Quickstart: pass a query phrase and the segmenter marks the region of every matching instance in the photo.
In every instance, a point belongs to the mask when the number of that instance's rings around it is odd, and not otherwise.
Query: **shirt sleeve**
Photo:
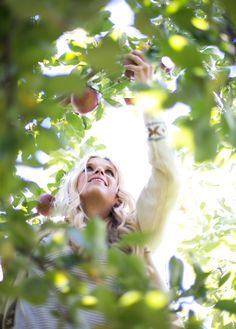
[[[143,189],[137,201],[137,217],[139,228],[144,232],[151,233],[151,238],[147,246],[152,249],[156,247],[160,241],[169,213],[174,206],[177,198],[179,187],[177,168],[175,164],[175,158],[174,153],[167,143],[166,139],[167,131],[165,122],[160,116],[156,118],[152,115],[144,114],[144,121],[147,129],[148,137],[149,161],[151,165],[151,174],[147,184]]]

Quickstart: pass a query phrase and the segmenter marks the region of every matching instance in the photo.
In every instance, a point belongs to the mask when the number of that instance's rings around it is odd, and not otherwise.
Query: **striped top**
[[[104,319],[101,313],[93,310],[87,310],[79,308],[75,318],[79,318],[79,323],[75,325],[69,323],[67,315],[67,310],[64,304],[60,303],[55,293],[51,293],[45,303],[41,305],[32,305],[22,300],[18,300],[16,305],[14,329],[44,329],[48,328],[53,329],[92,329],[99,325],[104,325],[105,323]],[[86,273],[81,270],[78,266],[74,266],[70,269],[70,273],[76,277],[82,282],[86,282],[87,294],[91,293],[97,286],[94,280],[88,277]],[[70,247],[68,246],[64,248],[63,252],[54,252],[45,258],[45,263],[50,265],[53,261],[62,256],[69,256],[72,252]],[[35,268],[30,271],[29,275],[34,275],[42,276],[42,271]],[[106,278],[104,283],[107,285],[112,286],[112,277]],[[105,260],[101,257],[99,261],[101,265],[105,265]],[[54,315],[55,309],[59,317]],[[52,237],[47,237],[46,240],[48,240]]]

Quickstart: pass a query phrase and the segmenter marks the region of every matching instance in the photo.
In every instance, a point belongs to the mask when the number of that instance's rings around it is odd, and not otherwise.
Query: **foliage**
[[[36,183],[24,180],[16,175],[16,165],[20,164],[40,168],[54,167],[53,183],[48,184],[47,189],[50,193],[55,194],[64,175],[78,160],[86,155],[88,151],[102,148],[94,138],[87,138],[87,132],[93,123],[103,117],[106,105],[120,106],[127,90],[137,98],[137,106],[144,105],[143,99],[154,99],[157,112],[172,107],[179,101],[191,107],[189,115],[178,119],[176,123],[181,129],[174,144],[185,160],[189,151],[195,155],[195,173],[203,175],[203,183],[209,170],[219,168],[219,173],[226,160],[234,167],[234,154],[236,143],[235,93],[236,83],[232,73],[232,68],[235,61],[235,20],[236,6],[233,0],[186,0],[156,1],[126,0],[134,15],[134,25],[141,34],[135,36],[123,33],[114,26],[105,7],[109,0],[95,1],[22,1],[8,0],[0,4],[1,27],[0,32],[1,46],[0,61],[0,110],[2,114],[0,124],[0,175],[1,179],[0,200],[0,248],[4,266],[7,270],[4,281],[0,284],[1,296],[22,297],[32,303],[45,303],[48,287],[58,288],[58,298],[70,306],[70,321],[76,321],[76,308],[81,307],[98,307],[107,317],[114,319],[115,328],[155,328],[158,321],[165,325],[168,303],[161,293],[146,286],[141,266],[137,259],[107,249],[109,267],[106,271],[114,273],[120,280],[122,295],[117,294],[102,285],[98,287],[93,296],[86,295],[83,284],[77,285],[67,268],[82,260],[58,258],[55,270],[47,271],[41,279],[34,277],[29,281],[23,278],[21,283],[13,289],[12,282],[17,271],[22,272],[32,264],[42,269],[44,256],[49,251],[62,246],[64,242],[52,241],[45,249],[38,245],[36,226],[44,220],[35,212],[36,198],[44,191]],[[233,259],[213,258],[211,254],[223,246],[228,253],[234,251],[234,207],[226,202],[226,198],[219,196],[212,207],[203,199],[196,206],[199,211],[191,214],[197,228],[179,248],[180,257],[184,258],[186,263],[193,264],[193,257],[189,250],[194,250],[194,282],[187,290],[183,285],[183,262],[175,258],[170,261],[170,284],[174,311],[181,311],[187,328],[202,328],[201,320],[197,316],[193,306],[188,313],[185,309],[185,299],[189,297],[205,306],[212,317],[212,328],[233,328],[235,279]],[[134,48],[142,49],[155,68],[155,81],[148,86],[132,83],[124,77],[121,62],[124,55]],[[70,105],[62,106],[62,100],[71,93],[80,94],[87,84],[92,86],[100,93],[100,104],[96,111],[87,116],[74,114]],[[165,73],[161,65],[162,56],[169,56],[175,64],[174,70]],[[68,45],[62,54],[57,53],[55,41],[63,35]],[[40,151],[48,155],[46,164],[40,160]],[[92,263],[85,271],[91,271],[98,266]],[[95,234],[90,232],[88,241],[93,241]],[[88,245],[84,245],[87,252],[92,250]],[[133,272],[138,269],[139,277]]]

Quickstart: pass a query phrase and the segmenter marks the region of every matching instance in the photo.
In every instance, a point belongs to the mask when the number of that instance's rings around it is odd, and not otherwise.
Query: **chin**
[[[81,200],[87,200],[91,202],[93,201],[96,202],[100,200],[105,200],[109,197],[109,193],[108,192],[104,186],[98,185],[94,185],[88,188],[87,188],[83,191],[82,192],[80,196],[81,198]]]
[[[80,196],[81,201],[81,205],[86,214],[96,214],[103,218],[108,217],[104,214],[109,214],[115,202],[115,194],[114,194],[108,189],[104,186],[98,185],[93,185],[83,190]]]

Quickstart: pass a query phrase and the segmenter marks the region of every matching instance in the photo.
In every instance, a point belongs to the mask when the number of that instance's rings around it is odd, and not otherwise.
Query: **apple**
[[[124,98],[126,105],[135,105],[136,103],[136,101],[134,97],[124,97]]]
[[[51,215],[52,211],[53,211],[55,198],[51,194],[45,193],[41,195],[40,195],[38,199],[37,209],[38,213],[44,216],[48,216]]]
[[[89,86],[88,85],[80,97],[74,94],[71,95],[71,103],[73,108],[76,113],[85,114],[92,111],[97,107],[98,103],[98,92],[93,88]]]

